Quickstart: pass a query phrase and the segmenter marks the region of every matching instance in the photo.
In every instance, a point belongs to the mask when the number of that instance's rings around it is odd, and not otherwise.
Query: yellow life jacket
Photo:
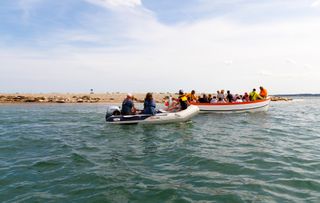
[[[186,95],[185,94],[180,96],[179,95],[179,99],[181,99],[181,101],[187,101],[188,100]]]

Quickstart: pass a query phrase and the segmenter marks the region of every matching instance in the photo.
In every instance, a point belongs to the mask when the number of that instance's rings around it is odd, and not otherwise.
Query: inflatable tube
[[[183,122],[188,120],[197,114],[198,114],[199,110],[198,106],[190,105],[187,109],[177,112],[166,112],[158,113],[155,115],[138,114],[136,115],[113,115],[105,118],[107,123],[118,124],[159,124],[166,123]]]

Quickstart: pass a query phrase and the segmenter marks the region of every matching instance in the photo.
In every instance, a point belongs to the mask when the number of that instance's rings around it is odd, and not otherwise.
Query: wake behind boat
[[[197,114],[198,114],[199,110],[198,106],[190,105],[187,109],[177,112],[171,112],[161,111],[157,113],[154,115],[146,114],[124,115],[118,115],[116,114],[120,114],[119,108],[115,106],[109,106],[107,112],[106,117],[106,121],[107,123],[118,124],[161,124],[168,123],[183,122],[188,120]]]
[[[199,107],[200,111],[200,112],[217,113],[223,113],[230,112],[228,113],[237,112],[252,112],[263,111],[267,111],[269,106],[270,100],[270,98],[266,98],[268,99],[245,102],[240,102],[220,103],[203,103],[191,102],[191,104]]]

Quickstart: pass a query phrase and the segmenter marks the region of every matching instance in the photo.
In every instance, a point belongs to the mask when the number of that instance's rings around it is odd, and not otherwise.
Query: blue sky
[[[253,87],[265,86],[273,93],[281,93],[320,92],[318,79],[320,75],[320,1],[308,0],[271,0],[267,1],[251,0],[160,0],[68,0],[64,1],[42,0],[1,0],[0,5],[0,92],[87,92],[92,88],[99,92],[115,91],[132,92],[161,91],[175,91],[179,89],[214,92],[218,89],[229,89],[235,92],[247,91]]]

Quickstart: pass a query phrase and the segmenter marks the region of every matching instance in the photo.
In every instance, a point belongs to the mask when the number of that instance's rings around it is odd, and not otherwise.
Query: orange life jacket
[[[266,98],[268,95],[267,91],[264,87],[260,92],[260,96]]]

